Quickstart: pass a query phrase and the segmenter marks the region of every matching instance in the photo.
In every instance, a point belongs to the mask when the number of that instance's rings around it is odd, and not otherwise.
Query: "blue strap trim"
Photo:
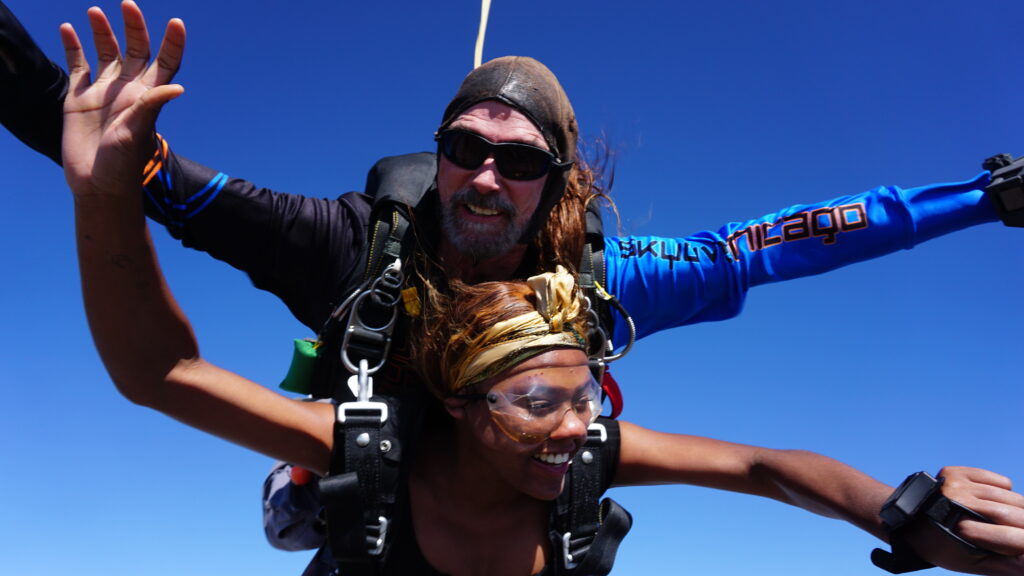
[[[165,225],[172,227],[180,228],[184,226],[184,222],[202,211],[220,192],[228,181],[228,176],[221,171],[211,179],[209,183],[198,192],[187,199],[182,203],[175,203],[170,196],[164,195],[158,199],[148,185],[142,188],[147,202],[166,220]],[[157,185],[164,187],[165,191],[172,190],[170,171],[161,170],[156,174]],[[186,213],[190,206],[207,194],[210,194],[201,204],[191,211]]]
[[[203,203],[191,212],[185,215],[184,219],[188,219],[199,213],[211,202],[216,198],[228,180],[228,176],[222,172],[219,172],[204,189],[191,197],[186,202],[190,202],[199,197],[216,184],[216,188]]]
[[[191,203],[211,189],[214,185],[220,183],[217,189],[218,193],[220,189],[226,181],[228,177],[222,172],[219,173],[213,177],[207,185],[195,194],[185,200],[185,204]]]
[[[144,194],[150,205],[156,209],[164,218],[169,218],[168,214],[161,204],[153,195],[150,189],[144,186],[143,189]]]

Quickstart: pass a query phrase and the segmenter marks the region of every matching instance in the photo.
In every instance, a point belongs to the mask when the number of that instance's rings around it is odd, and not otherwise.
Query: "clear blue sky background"
[[[585,138],[606,137],[617,154],[616,197],[626,233],[681,235],[884,184],[913,185],[970,178],[988,154],[1024,151],[1020,119],[1023,4],[1015,1],[690,2],[495,0],[485,55],[534,55],[555,70],[572,98]],[[649,338],[614,370],[627,395],[625,417],[652,427],[774,447],[811,449],[836,457],[893,485],[913,471],[955,464],[991,467],[1024,483],[1020,446],[1024,233],[992,223],[823,276],[756,288],[738,319],[675,330]],[[263,542],[258,492],[271,461],[124,401],[110,384],[89,338],[78,291],[70,195],[57,168],[3,132],[0,143],[4,225],[0,227],[3,321],[0,337],[0,463],[0,572],[23,575],[222,574],[299,575],[309,554],[277,552]],[[470,66],[480,7],[477,2],[150,1],[141,3],[155,29],[172,16],[184,18],[190,36],[180,80],[187,93],[164,112],[159,128],[178,151],[226,172],[281,190],[331,197],[362,186],[366,169],[380,156],[430,149],[441,111]],[[847,525],[764,500],[689,487],[649,487],[613,492],[636,517],[617,564],[617,574],[753,574],[862,576],[882,574],[867,560],[874,539]],[[275,298],[251,288],[244,275],[199,253],[183,249],[158,232],[160,254],[175,293],[194,323],[206,357],[273,388],[288,368],[291,338],[309,335]],[[84,31],[86,3],[73,0],[5,0],[52,56],[62,58],[56,27],[65,20]],[[101,3],[120,26],[117,2]]]

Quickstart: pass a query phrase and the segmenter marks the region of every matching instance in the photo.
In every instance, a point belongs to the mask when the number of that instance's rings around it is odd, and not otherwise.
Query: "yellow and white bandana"
[[[537,310],[497,323],[469,344],[464,360],[452,369],[448,380],[451,393],[482,381],[530,358],[556,347],[586,349],[585,339],[572,327],[572,321],[578,317],[581,311],[581,304],[575,293],[575,278],[560,264],[553,273],[546,273],[531,277],[526,282],[534,289],[537,299]]]

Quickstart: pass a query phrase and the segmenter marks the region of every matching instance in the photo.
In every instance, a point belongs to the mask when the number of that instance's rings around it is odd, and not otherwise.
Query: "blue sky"
[[[970,178],[991,153],[1024,151],[1019,115],[1021,37],[1010,32],[1024,14],[1024,5],[1010,1],[724,2],[720,3],[494,0],[484,56],[530,54],[553,68],[573,100],[585,138],[606,138],[617,156],[615,196],[625,233],[680,236],[777,210],[887,184],[907,186]],[[1024,232],[990,224],[938,239],[907,251],[817,277],[755,288],[738,319],[674,330],[648,338],[613,370],[626,393],[626,418],[654,428],[781,448],[804,448],[831,455],[894,485],[910,472],[953,464],[989,467],[1024,482],[1018,430],[1024,403],[1020,373]],[[122,400],[110,384],[89,339],[78,290],[70,197],[58,168],[2,132],[0,162],[6,210],[0,233],[4,319],[0,337],[0,375],[6,394],[0,408],[3,568],[8,574],[299,574],[309,555],[271,550],[261,536],[259,490],[271,461]],[[158,126],[177,151],[220,170],[281,190],[328,197],[361,187],[368,167],[380,156],[430,149],[439,114],[470,66],[480,7],[475,1],[378,3],[183,1],[141,3],[154,29],[173,16],[184,18],[190,36],[180,80],[187,94],[167,107]],[[689,487],[648,487],[612,492],[634,514],[635,526],[620,552],[616,573],[763,574],[857,576],[882,574],[867,561],[874,539],[849,526],[769,501]],[[175,294],[192,319],[207,358],[273,387],[287,370],[291,338],[309,335],[273,296],[254,290],[242,274],[157,234],[160,255]],[[86,2],[5,0],[51,55],[62,58],[56,27],[65,20],[85,31]],[[120,24],[116,1],[100,4]]]

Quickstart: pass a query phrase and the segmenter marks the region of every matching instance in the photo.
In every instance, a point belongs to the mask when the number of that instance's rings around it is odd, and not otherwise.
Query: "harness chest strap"
[[[412,398],[404,399],[407,404],[385,397],[374,397],[369,401],[344,403],[338,406],[335,428],[335,449],[332,454],[330,474],[321,480],[320,487],[327,528],[327,543],[341,574],[359,576],[377,574],[387,553],[389,524],[394,514],[401,462],[402,437],[409,435],[402,428],[402,420],[407,426],[418,424],[419,416]]]
[[[329,546],[341,574],[359,576],[377,575],[388,560],[389,549],[388,524],[393,517],[403,443],[410,441],[421,424],[419,409],[402,403],[415,401],[410,398],[375,397],[373,402],[353,402],[339,406],[335,432],[336,438],[330,474],[320,482]],[[552,505],[550,536],[556,555],[552,573],[569,576],[602,576],[610,573],[619,544],[631,527],[632,519],[628,512],[611,499],[598,500],[603,489],[611,480],[605,477],[615,466],[618,444],[618,422],[603,419],[588,430],[588,439],[571,466],[564,491]]]
[[[588,429],[588,438],[580,452],[575,456],[569,470],[564,489],[553,505],[551,538],[554,549],[558,551],[554,573],[569,576],[602,576],[610,573],[620,543],[631,527],[632,519],[628,512],[610,498],[599,500],[610,479],[605,476],[615,469],[619,442],[618,422],[602,418]]]

